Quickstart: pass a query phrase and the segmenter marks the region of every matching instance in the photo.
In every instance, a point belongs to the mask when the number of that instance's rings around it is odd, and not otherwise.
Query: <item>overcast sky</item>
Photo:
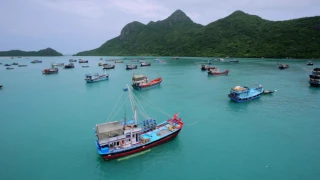
[[[98,47],[106,41],[119,35],[123,27],[127,24],[133,21],[138,21],[145,24],[151,21],[163,20],[172,14],[175,10],[179,9],[186,13],[194,22],[205,25],[224,17],[230,14],[236,10],[241,10],[247,13],[257,15],[265,19],[272,20],[285,20],[309,16],[315,16],[320,15],[320,0],[1,0],[0,11],[0,51],[17,49],[29,51],[34,50],[38,50],[50,47],[64,54],[74,54],[81,51],[93,49]]]

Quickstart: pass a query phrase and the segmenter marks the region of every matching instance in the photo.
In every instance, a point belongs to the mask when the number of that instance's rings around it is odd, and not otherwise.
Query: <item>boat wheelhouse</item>
[[[260,84],[258,87],[254,88],[245,87],[240,86],[236,86],[232,88],[231,89],[229,94],[228,95],[228,96],[232,101],[239,102],[249,101],[255,99],[259,98],[260,96],[264,91],[263,87]]]
[[[150,81],[148,81],[148,77],[144,75],[140,74],[141,75],[133,75],[132,80],[133,84],[132,82],[132,87],[137,90],[153,87],[161,84],[162,80],[162,79],[163,78],[159,77]]]
[[[320,68],[314,68],[309,76],[309,82],[310,86],[316,87],[320,87]]]
[[[104,74],[95,73],[91,74],[86,74],[85,77],[86,77],[85,80],[87,83],[99,82],[100,81],[108,80],[109,76],[109,74]]]
[[[151,148],[165,143],[175,138],[180,132],[183,127],[183,123],[181,118],[178,118],[178,113],[164,121],[158,124],[155,118],[151,118],[144,110],[142,107],[142,103],[140,103],[138,99],[142,96],[135,95],[132,91],[131,88],[127,85],[130,102],[133,114],[133,118],[128,120],[127,121],[126,112],[123,121],[116,121],[99,124],[96,125],[95,131],[97,139],[96,141],[96,147],[98,152],[104,160],[110,160],[115,159],[145,151]],[[137,110],[140,110],[145,119],[140,122],[138,120],[138,114]],[[116,116],[110,113],[109,117]],[[129,98],[125,98],[126,100]]]

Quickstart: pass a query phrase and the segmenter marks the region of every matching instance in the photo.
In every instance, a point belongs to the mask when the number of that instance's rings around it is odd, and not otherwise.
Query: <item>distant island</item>
[[[0,56],[63,56],[62,54],[51,48],[47,48],[42,50],[36,51],[26,51],[16,50],[4,51],[0,51]]]
[[[302,18],[283,21],[271,21],[263,19],[257,16],[248,14],[241,11],[237,11],[226,17],[211,23],[205,26],[195,23],[181,10],[177,10],[165,20],[155,22],[151,21],[146,25],[136,21],[127,24],[122,30],[119,36],[107,41],[98,48],[74,54],[77,56],[126,56],[130,55],[141,56],[163,56],[216,57],[247,57],[284,58],[288,57],[295,58],[320,58],[320,16]]]

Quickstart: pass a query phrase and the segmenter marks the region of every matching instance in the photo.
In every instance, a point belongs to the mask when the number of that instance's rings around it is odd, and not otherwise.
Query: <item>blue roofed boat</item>
[[[133,118],[128,120],[126,119],[126,112],[123,121],[116,121],[99,124],[96,125],[95,132],[97,139],[95,142],[97,150],[104,160],[110,160],[119,158],[127,156],[135,156],[142,153],[151,148],[165,143],[175,138],[180,132],[183,126],[182,118],[178,118],[178,113],[171,117],[169,115],[168,119],[158,124],[155,118],[151,118],[143,108],[138,100],[142,98],[142,95],[139,93],[132,93],[132,89],[127,84],[128,94],[133,114]],[[143,117],[144,115],[144,120],[138,122],[138,115],[137,111],[138,109]],[[155,109],[162,113],[167,114],[165,113],[157,107]],[[112,113],[108,116],[116,117]],[[121,95],[117,102],[118,103],[121,97]],[[122,105],[119,107],[123,107],[123,103]],[[123,98],[127,100],[128,98]]]
[[[232,88],[231,89],[229,94],[228,95],[228,96],[232,101],[239,102],[249,101],[255,99],[259,98],[260,96],[264,91],[263,87],[260,84],[259,86],[255,88],[251,88],[247,87],[236,86]]]
[[[108,80],[109,76],[109,74],[103,74],[96,73],[92,74],[88,74],[84,75],[87,77],[85,79],[87,83],[91,83],[105,80]]]

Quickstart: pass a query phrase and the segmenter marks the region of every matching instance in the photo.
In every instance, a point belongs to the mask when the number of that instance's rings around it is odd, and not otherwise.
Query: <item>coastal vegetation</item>
[[[4,51],[0,51],[0,56],[62,56],[62,54],[51,48],[47,48],[37,51],[26,51],[16,50]]]
[[[125,56],[129,55],[142,56],[185,56],[222,57],[250,57],[283,58],[287,57],[296,58],[320,58],[320,16],[295,19],[283,21],[271,21],[263,19],[257,16],[248,14],[241,11],[236,11],[228,16],[204,26],[193,22],[183,11],[177,10],[165,20],[155,22],[151,21],[146,25],[136,21],[127,24],[122,30],[119,36],[107,41],[98,48],[91,50],[80,52],[74,55],[81,56]]]

